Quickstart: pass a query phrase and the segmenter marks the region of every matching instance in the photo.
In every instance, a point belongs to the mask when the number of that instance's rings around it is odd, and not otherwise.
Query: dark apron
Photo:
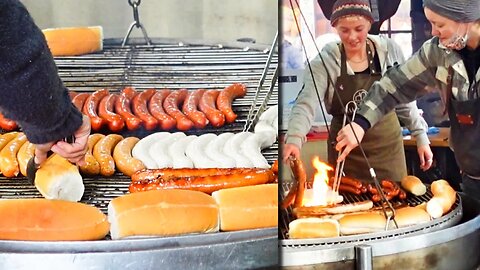
[[[371,166],[373,167],[379,180],[388,179],[399,181],[407,174],[405,156],[400,125],[395,112],[393,111],[386,115],[374,126],[367,131],[361,143]],[[348,102],[352,100],[360,101],[373,83],[381,78],[380,72],[374,72],[373,57],[369,46],[367,46],[367,54],[370,65],[370,74],[359,74],[351,75],[347,74],[346,61],[346,56],[343,47],[341,47],[341,73],[336,82],[335,88],[341,99],[344,106]],[[332,101],[331,112],[333,118],[331,122],[330,133],[328,144],[328,156],[329,162],[335,169],[338,154],[332,143],[342,127],[345,108],[340,103],[335,93]],[[354,177],[361,180],[368,181],[372,181],[367,164],[361,152],[359,146],[349,153],[345,161],[344,170],[345,175]],[[361,89],[365,90],[362,95]]]
[[[449,68],[449,78],[447,90],[447,97],[448,102],[447,107],[451,125],[450,134],[450,145],[453,149],[458,166],[464,175],[462,179],[469,178],[469,186],[476,186],[476,188],[463,188],[464,192],[476,198],[480,198],[480,194],[473,190],[480,191],[480,157],[480,99],[478,98],[465,101],[458,101],[452,98],[452,80],[453,68]],[[470,177],[479,178],[474,179]]]

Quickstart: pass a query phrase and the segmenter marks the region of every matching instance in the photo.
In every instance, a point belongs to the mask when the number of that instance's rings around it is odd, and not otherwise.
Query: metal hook
[[[132,0],[128,0],[129,5],[132,6],[133,12],[134,22],[131,23],[127,32],[122,42],[122,46],[123,48],[126,44],[133,29],[133,27],[140,28],[143,34],[145,40],[148,46],[152,45],[151,44],[151,41],[147,34],[146,30],[142,23],[140,22],[138,10],[138,6],[140,5],[141,1],[142,0],[135,0],[137,1]]]

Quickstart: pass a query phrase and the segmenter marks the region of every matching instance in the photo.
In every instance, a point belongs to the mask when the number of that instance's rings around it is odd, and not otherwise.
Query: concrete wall
[[[273,0],[142,0],[139,7],[140,22],[144,25],[150,37],[195,39],[213,41],[234,41],[240,38],[252,38],[261,44],[271,44],[277,29],[278,2]],[[21,0],[26,6],[37,24],[41,28],[102,25],[104,29],[105,38],[123,38],[129,26],[133,21],[133,11],[127,0]],[[141,37],[141,30],[134,28],[131,37]]]

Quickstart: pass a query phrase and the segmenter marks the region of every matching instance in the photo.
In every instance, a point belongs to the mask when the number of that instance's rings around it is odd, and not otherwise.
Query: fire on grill
[[[328,178],[328,172],[334,170],[317,157],[311,161],[316,171],[313,182],[307,181],[304,167],[301,159],[292,159],[290,163],[294,178],[294,183],[290,187],[282,202],[282,208],[286,211],[285,215],[289,217],[288,225],[284,224],[285,236],[291,239],[316,238],[326,238],[380,232],[424,224],[441,217],[450,211],[456,202],[457,196],[453,188],[444,180],[438,180],[433,182],[427,195],[427,188],[419,179],[413,176],[406,176],[399,184],[385,179],[380,182],[381,191],[371,184],[346,176],[341,178],[339,189],[335,192],[333,178]],[[380,192],[384,193],[385,199],[393,205],[393,210],[387,207],[386,201],[382,200]]]

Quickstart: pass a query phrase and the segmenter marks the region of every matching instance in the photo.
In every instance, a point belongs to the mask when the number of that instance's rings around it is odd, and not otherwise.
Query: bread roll
[[[382,213],[374,212],[367,212],[363,213],[357,213],[347,214],[338,220],[340,225],[340,233],[343,235],[348,235],[368,233],[382,231],[386,229],[386,219]]]
[[[201,233],[218,231],[219,225],[219,215],[218,206],[212,197],[202,192],[185,190],[155,190],[129,194],[118,197],[112,200],[108,206],[108,219],[111,224],[110,230],[112,239],[117,239],[132,236],[164,236],[177,235],[191,233]]]
[[[320,238],[339,237],[340,229],[338,221],[333,219],[309,218],[301,218],[290,222],[289,227],[289,239]]]
[[[56,199],[72,201],[78,201],[82,198],[84,191],[83,179],[79,172],[78,168],[67,160],[59,155],[53,154],[45,161],[37,171],[35,177],[35,186],[44,197],[48,199]]]
[[[415,176],[411,175],[409,175],[402,178],[401,182],[401,186],[407,191],[417,196],[425,195],[426,191],[426,187],[420,179]]]
[[[220,209],[220,229],[223,231],[231,231],[270,227],[274,227],[278,225],[278,184],[264,184],[258,185],[224,189],[212,193],[212,196],[218,204]]]
[[[80,203],[57,200],[37,199],[2,199],[0,202],[0,212],[2,217],[0,220],[0,239],[7,240],[58,241],[93,240],[101,239],[105,237],[109,230],[109,225],[107,221],[107,217],[98,209],[92,206]]]
[[[103,50],[103,28],[100,26],[93,26],[91,27],[78,27],[60,28],[44,29],[43,31],[49,48],[53,56],[72,56],[86,54]]]
[[[430,215],[424,210],[418,207],[406,207],[398,209],[395,212],[395,221],[396,221],[399,228],[404,227],[410,226],[422,223],[427,222],[431,220]],[[395,224],[392,222],[390,227],[395,229]]]
[[[438,180],[431,183],[431,190],[434,196],[428,201],[426,209],[432,218],[438,218],[449,211],[455,202],[456,200],[456,191],[451,187],[447,181],[443,180]]]

